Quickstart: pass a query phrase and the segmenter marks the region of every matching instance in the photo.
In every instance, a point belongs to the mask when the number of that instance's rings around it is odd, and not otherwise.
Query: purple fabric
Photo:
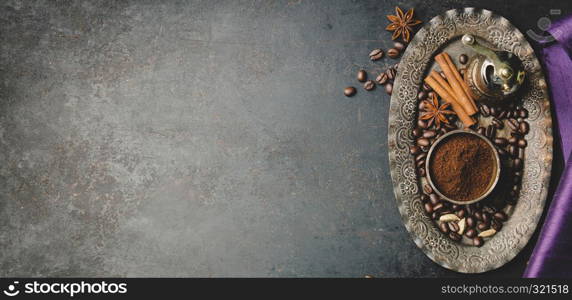
[[[572,278],[572,158],[571,154],[572,146],[572,15],[553,24],[549,31],[557,42],[544,44],[542,60],[545,66],[552,96],[552,102],[556,116],[557,127],[560,135],[562,150],[566,165],[558,187],[551,204],[539,238],[525,271],[524,278]]]

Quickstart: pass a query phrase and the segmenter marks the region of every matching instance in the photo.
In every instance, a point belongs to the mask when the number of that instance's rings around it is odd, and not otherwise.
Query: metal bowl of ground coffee
[[[463,205],[477,202],[487,197],[494,189],[499,180],[501,172],[501,165],[499,156],[493,144],[484,136],[475,132],[467,130],[454,130],[442,136],[433,143],[427,155],[426,171],[428,182],[436,193],[443,199],[453,203]]]

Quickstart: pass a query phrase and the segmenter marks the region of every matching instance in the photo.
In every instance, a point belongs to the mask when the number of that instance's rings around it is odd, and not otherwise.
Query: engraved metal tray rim
[[[417,33],[405,52],[401,60],[390,105],[388,138],[390,170],[397,204],[403,223],[417,246],[432,260],[443,267],[462,273],[480,273],[498,268],[510,261],[524,248],[534,232],[542,214],[548,191],[552,164],[552,121],[547,88],[540,64],[527,40],[508,20],[485,9],[466,8],[450,10],[432,19]],[[408,147],[413,143],[413,138],[410,134],[417,112],[417,92],[421,84],[425,70],[430,66],[434,53],[453,39],[460,37],[463,33],[471,33],[491,43],[496,48],[513,52],[522,60],[527,72],[528,89],[523,96],[523,106],[530,111],[529,121],[531,130],[527,136],[529,140],[523,173],[522,190],[511,217],[502,230],[481,248],[458,244],[449,240],[440,232],[424,212],[419,195],[420,191],[413,158],[409,153]]]

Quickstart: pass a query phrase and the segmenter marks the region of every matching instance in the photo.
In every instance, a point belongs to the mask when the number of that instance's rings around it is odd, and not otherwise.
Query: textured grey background
[[[536,20],[556,7],[571,13],[570,1],[246,1],[1,1],[0,17],[0,276],[357,276],[461,276],[435,265],[413,244],[402,225],[395,204],[388,167],[386,142],[388,97],[381,89],[368,93],[360,89],[356,97],[349,99],[341,95],[344,86],[354,84],[355,71],[362,67],[374,74],[394,61],[369,62],[367,55],[372,48],[391,45],[385,15],[393,12],[393,6],[414,7],[423,20],[454,7],[473,6],[489,8],[511,19],[522,31],[536,27]],[[520,276],[531,247],[514,261],[487,276]]]

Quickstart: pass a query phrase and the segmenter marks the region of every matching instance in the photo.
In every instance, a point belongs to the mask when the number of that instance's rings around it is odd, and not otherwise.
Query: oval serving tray
[[[390,169],[398,208],[405,226],[411,235],[416,245],[431,259],[445,268],[464,273],[479,273],[498,268],[513,259],[527,243],[535,230],[544,208],[551,173],[553,144],[550,105],[545,79],[538,61],[532,48],[520,31],[513,26],[508,20],[487,10],[471,8],[448,10],[441,15],[435,17],[419,31],[409,45],[401,60],[390,105],[388,138]],[[434,67],[433,56],[444,50],[452,54],[453,60],[462,51],[470,56],[472,52],[461,44],[460,37],[469,32],[494,48],[513,52],[522,60],[527,73],[526,82],[522,96],[522,104],[529,112],[530,131],[527,137],[529,144],[526,150],[521,190],[517,203],[509,212],[510,217],[501,230],[480,248],[452,241],[442,234],[425,213],[420,199],[421,191],[420,187],[421,179],[416,174],[413,157],[409,154],[409,146],[415,142],[411,133],[416,121],[418,103],[417,96],[427,71]]]

